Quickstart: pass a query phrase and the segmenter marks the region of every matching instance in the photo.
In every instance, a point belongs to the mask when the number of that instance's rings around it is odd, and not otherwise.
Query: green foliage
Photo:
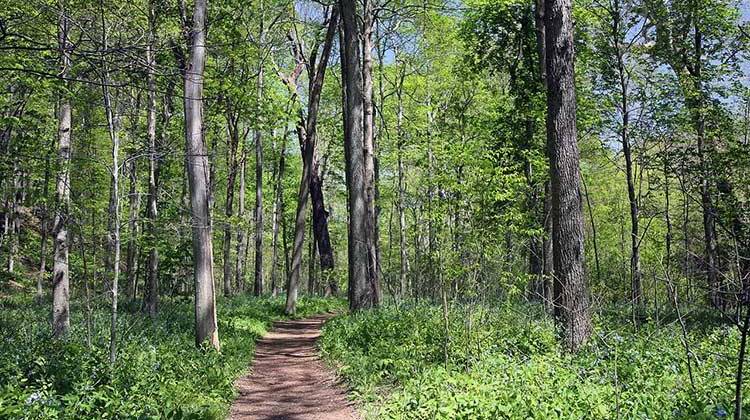
[[[677,322],[664,325],[648,324],[635,334],[631,327],[612,320],[627,318],[625,313],[615,312],[598,319],[599,328],[590,344],[577,355],[568,355],[558,347],[552,321],[533,306],[473,307],[456,306],[449,311],[447,334],[440,308],[424,305],[408,308],[390,307],[377,311],[336,318],[325,326],[321,346],[325,356],[339,367],[340,373],[352,384],[357,396],[367,402],[368,411],[376,418],[453,419],[490,419],[511,418],[538,419],[561,418],[579,419],[634,418],[722,418],[727,416],[733,397],[734,350],[740,341],[735,328],[718,326],[710,321],[692,327],[688,335],[696,389],[691,387],[680,329]]]
[[[117,361],[112,367],[108,360],[108,315],[106,305],[93,310],[91,316],[92,332],[91,347],[87,347],[85,311],[79,304],[72,307],[72,332],[66,341],[49,340],[48,307],[35,305],[25,298],[14,296],[0,300],[0,394],[0,418],[115,418],[125,416],[132,418],[224,418],[234,394],[233,381],[246,371],[253,354],[255,340],[266,332],[272,321],[283,317],[283,299],[259,299],[243,296],[218,302],[219,329],[222,342],[222,353],[196,348],[194,344],[192,302],[183,299],[165,302],[156,322],[140,314],[122,314],[118,328],[120,335]],[[344,302],[335,300],[301,298],[297,304],[297,317],[344,308]]]

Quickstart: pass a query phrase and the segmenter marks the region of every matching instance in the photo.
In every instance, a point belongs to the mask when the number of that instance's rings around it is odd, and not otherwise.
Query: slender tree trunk
[[[306,124],[302,118],[298,124],[297,129],[303,161],[302,174],[298,195],[297,211],[295,221],[295,231],[291,269],[287,284],[287,299],[285,309],[286,314],[294,314],[298,289],[300,280],[305,228],[306,211],[312,175],[313,158],[317,141],[317,119],[324,78],[338,21],[338,9],[333,7],[330,18],[322,53],[316,71],[310,76],[308,112]]]
[[[293,247],[291,267],[291,271],[288,278],[287,287],[287,297],[285,311],[288,315],[294,314],[295,310],[299,284],[301,277],[301,270],[305,229],[306,210],[309,194],[313,148],[309,141],[305,141],[302,132],[302,128],[298,126],[298,131],[300,138],[300,144],[303,145],[302,152],[302,176],[298,190]]]
[[[50,158],[49,151],[45,159],[45,169],[43,189],[43,198],[41,222],[40,262],[39,271],[37,278],[36,299],[40,304],[44,295],[43,282],[46,277],[47,265],[47,239],[49,232],[48,210],[49,206],[48,203],[50,171]]]
[[[237,229],[237,241],[235,267],[235,284],[240,292],[244,292],[244,284],[246,261],[244,257],[247,252],[248,241],[244,227],[241,223]],[[246,188],[246,178],[247,152],[246,141],[243,140],[241,151],[239,167],[238,207],[238,211],[237,215],[239,220],[245,220]]]
[[[149,249],[144,297],[144,310],[152,319],[156,316],[158,309],[158,262],[159,258],[156,237],[156,232],[158,213],[158,188],[159,154],[156,139],[156,69],[155,36],[156,28],[155,1],[149,0],[149,42],[146,53],[147,59],[148,96],[147,131],[149,159],[149,171],[147,209],[147,220],[149,233]],[[171,88],[164,100],[164,108],[162,136],[166,139],[169,120],[171,116]]]
[[[363,56],[362,70],[363,90],[363,122],[365,186],[367,215],[366,224],[369,265],[368,269],[369,281],[372,292],[373,304],[378,305],[381,299],[379,267],[378,237],[376,207],[376,181],[375,176],[376,168],[374,128],[373,84],[372,73],[372,38],[374,14],[372,0],[364,0],[363,22],[361,35]]]
[[[255,208],[254,212],[255,226],[255,257],[254,280],[254,296],[261,296],[263,292],[263,187],[263,156],[262,137],[260,129],[255,131],[255,150],[256,154],[255,173]],[[258,97],[262,98],[264,89],[263,74],[264,76],[263,66],[261,62],[258,75]],[[263,30],[261,26],[261,38],[263,34]]]
[[[54,248],[52,321],[52,334],[54,338],[61,338],[66,336],[70,327],[69,316],[69,252],[68,227],[70,192],[71,121],[71,105],[66,93],[62,93],[58,114],[58,170],[56,184],[56,208],[53,226]],[[61,62],[60,74],[64,81],[67,76],[71,65],[70,53],[72,46],[69,40],[70,23],[66,13],[65,4],[61,1],[58,33]]]
[[[703,49],[702,32],[696,25],[694,33],[695,62],[694,67],[694,88],[697,99],[693,100],[693,117],[697,138],[697,149],[701,175],[701,184],[700,189],[703,219],[705,255],[705,262],[709,292],[709,299],[712,305],[716,308],[724,309],[725,303],[723,285],[718,270],[718,255],[715,222],[715,211],[710,186],[710,169],[708,159],[706,158],[707,150],[705,131],[705,103],[702,80],[702,53]]]
[[[128,223],[129,229],[129,236],[126,254],[127,276],[127,282],[129,297],[133,301],[137,295],[137,289],[138,255],[137,238],[140,232],[138,221],[138,216],[140,204],[140,198],[137,189],[137,172],[136,157],[132,154],[129,158],[128,170],[129,180],[129,219]]]
[[[20,164],[16,157],[13,167],[13,179],[12,204],[10,208],[10,216],[9,225],[10,233],[7,266],[7,270],[10,274],[14,271],[15,261],[17,256],[20,241],[21,221],[20,207],[22,206],[23,188],[23,184],[22,180],[23,174],[20,168]]]
[[[111,311],[109,339],[109,362],[114,363],[117,356],[117,315],[118,286],[120,275],[120,251],[121,247],[120,236],[120,138],[119,134],[120,124],[120,118],[112,103],[112,94],[109,87],[110,86],[109,71],[106,59],[102,57],[101,61],[102,71],[102,93],[104,97],[104,110],[107,117],[107,128],[109,132],[109,137],[112,142],[112,165],[109,201],[108,233],[107,238],[108,247],[114,254],[112,258]],[[109,47],[106,21],[103,2],[101,4],[102,45],[105,52]]]
[[[562,328],[566,347],[573,351],[579,350],[591,334],[592,328],[589,310],[589,300],[584,268],[584,226],[580,186],[581,180],[577,142],[574,73],[574,49],[572,19],[572,6],[570,0],[545,0],[546,61],[547,87],[547,139],[550,156],[550,172],[551,176],[555,282],[555,300],[556,318]]]
[[[367,178],[362,121],[363,109],[362,68],[359,55],[359,29],[356,19],[356,3],[352,0],[340,0],[344,36],[343,57],[344,76],[346,89],[346,122],[345,126],[346,158],[346,165],[349,176],[347,185],[348,189],[349,213],[348,245],[349,271],[348,276],[350,309],[356,311],[372,307],[375,302],[368,272],[369,262],[367,236],[368,207],[366,186]]]
[[[601,279],[601,273],[599,253],[598,240],[596,225],[596,222],[594,218],[593,207],[591,203],[590,197],[585,180],[585,179],[581,177],[581,183],[583,187],[585,199],[589,217],[591,224],[592,240],[592,244],[594,252],[595,261],[596,277],[597,281]]]
[[[631,227],[631,255],[630,264],[631,286],[631,301],[635,310],[643,305],[640,263],[640,256],[639,247],[640,243],[639,222],[639,207],[635,189],[635,177],[633,167],[633,162],[629,132],[630,111],[629,107],[628,72],[625,66],[624,52],[621,40],[622,12],[619,0],[615,0],[611,11],[612,23],[611,43],[616,55],[616,64],[619,86],[621,121],[620,134],[626,168],[626,182],[630,209]]]
[[[314,237],[317,244],[317,251],[320,256],[320,266],[325,278],[331,279],[329,275],[334,266],[333,251],[330,239],[328,224],[328,213],[325,207],[323,192],[323,176],[321,171],[319,159],[316,154],[313,158],[310,192],[312,204],[312,224]],[[335,282],[325,284],[334,294],[336,287]]]
[[[118,287],[120,270],[121,254],[120,221],[121,223],[119,183],[120,167],[119,155],[120,141],[119,135],[120,119],[117,110],[113,109],[108,66],[106,60],[102,57],[101,61],[102,71],[102,87],[108,130],[112,146],[111,153],[112,159],[108,222],[108,248],[112,253],[111,309],[109,353],[109,360],[112,365],[116,361],[117,341],[118,295]],[[101,3],[102,46],[105,52],[108,48],[108,36],[103,3]]]
[[[553,229],[552,204],[551,187],[551,181],[546,181],[544,188],[544,206],[543,210],[544,232],[544,236],[542,244],[543,254],[544,303],[547,313],[554,314],[554,307],[553,303],[554,299],[553,293],[554,269],[554,259],[552,233]]]
[[[317,279],[315,273],[315,262],[317,250],[316,249],[316,242],[312,239],[314,236],[314,226],[311,220],[310,227],[310,236],[311,240],[308,241],[308,254],[309,258],[308,263],[308,295],[311,296],[315,295],[317,292]],[[310,217],[312,218],[312,213]]]
[[[226,220],[223,227],[224,232],[223,241],[223,288],[224,296],[232,296],[232,275],[231,240],[233,227],[230,221],[233,215],[234,193],[238,166],[237,153],[239,142],[239,113],[233,110],[227,111],[227,122],[229,137],[227,152],[227,163],[228,167],[227,186],[225,200],[225,214]],[[241,191],[241,201],[244,201],[244,191]],[[242,254],[237,254],[236,259],[242,259]],[[239,205],[244,209],[244,202]],[[237,283],[241,283],[240,278]]]
[[[282,223],[283,213],[283,178],[285,170],[285,157],[286,141],[288,133],[286,129],[280,146],[278,167],[276,174],[275,194],[273,211],[272,244],[271,285],[272,296],[276,297],[280,291],[278,290],[280,283],[278,279],[278,244],[279,228]]]
[[[196,344],[200,347],[206,340],[216,350],[220,349],[216,312],[213,267],[213,259],[211,225],[209,205],[210,196],[209,185],[209,177],[210,171],[203,134],[203,77],[206,55],[206,0],[195,0],[189,62],[184,75],[184,103],[186,123],[186,158],[190,195],[190,206],[193,237],[193,248],[195,291]]]
[[[405,76],[405,64],[401,70],[399,76],[399,81],[396,94],[398,102],[397,121],[397,133],[398,137],[397,144],[398,191],[399,237],[400,264],[399,275],[400,291],[401,299],[406,299],[408,292],[408,256],[406,231],[407,227],[406,223],[405,200],[406,191],[405,176],[404,157],[405,131],[403,127],[404,112],[403,99],[403,84]]]

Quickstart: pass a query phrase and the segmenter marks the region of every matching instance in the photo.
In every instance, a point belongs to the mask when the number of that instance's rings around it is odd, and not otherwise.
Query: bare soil
[[[275,420],[341,420],[360,419],[346,394],[346,390],[331,371],[325,366],[318,356],[316,341],[320,335],[322,325],[333,314],[325,314],[301,320],[275,322],[273,329],[257,343],[256,352],[251,373],[238,379],[236,385],[239,394],[232,406],[230,414],[230,419]]]

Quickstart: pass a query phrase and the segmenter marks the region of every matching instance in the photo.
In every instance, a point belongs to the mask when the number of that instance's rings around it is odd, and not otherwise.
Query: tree
[[[52,335],[56,338],[64,337],[70,328],[69,301],[69,267],[68,262],[69,252],[68,226],[70,191],[71,121],[71,104],[66,92],[62,92],[60,99],[58,114],[58,170],[56,184],[56,205],[53,226],[54,261],[53,270]],[[73,46],[69,39],[70,21],[64,2],[61,1],[58,31],[58,38],[60,53],[60,73],[63,80],[63,88],[67,87],[66,79],[71,66],[71,51]]]
[[[545,0],[545,9],[547,105],[547,141],[550,160],[550,172],[552,196],[553,246],[555,274],[554,287],[554,302],[556,319],[562,328],[566,347],[573,351],[579,350],[591,334],[592,328],[589,310],[589,300],[584,269],[584,238],[583,215],[580,185],[579,151],[577,144],[573,27],[572,22],[572,8],[570,0]]]
[[[205,23],[207,7],[206,0],[195,0],[192,26],[190,33],[189,60],[184,72],[184,95],[186,150],[186,161],[189,186],[193,249],[195,293],[195,326],[196,344],[200,347],[205,341],[216,350],[220,349],[216,311],[213,271],[213,253],[209,204],[210,195],[209,186],[210,169],[203,134],[203,87],[206,52],[206,27]]]
[[[287,314],[294,314],[301,273],[302,258],[305,230],[306,209],[313,175],[313,162],[317,140],[317,126],[320,101],[325,74],[332,47],[334,36],[338,22],[339,10],[334,6],[331,10],[326,25],[327,29],[318,64],[314,62],[307,63],[309,83],[308,90],[308,110],[306,119],[301,113],[296,127],[302,155],[302,174],[298,194],[291,268],[287,281],[287,298],[285,308]],[[297,68],[291,78],[286,78],[286,83],[294,93],[296,89],[296,78],[304,61],[301,42],[297,39],[293,48],[297,64]],[[317,55],[318,45],[313,48],[313,59]]]
[[[369,281],[369,266],[367,224],[368,217],[367,204],[365,156],[362,119],[363,109],[362,65],[359,52],[359,41],[360,33],[356,18],[356,3],[352,0],[340,0],[344,43],[342,49],[342,75],[345,87],[344,130],[349,222],[348,235],[348,292],[350,309],[354,311],[370,308],[375,304],[375,297]]]
[[[158,310],[158,276],[159,252],[156,243],[155,232],[158,215],[158,184],[159,160],[157,145],[156,120],[156,60],[155,45],[156,17],[154,1],[149,0],[148,5],[148,44],[146,49],[147,83],[148,94],[147,103],[147,142],[149,162],[148,179],[147,213],[149,238],[147,264],[147,269],[144,296],[144,310],[151,318],[155,317]],[[170,98],[165,98],[165,114],[170,113],[168,109],[171,105],[169,104]],[[165,124],[162,132],[166,134],[166,127],[169,117],[165,115]]]

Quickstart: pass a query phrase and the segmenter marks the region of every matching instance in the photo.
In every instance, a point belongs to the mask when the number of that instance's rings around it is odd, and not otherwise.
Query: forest
[[[750,419],[750,384],[747,363],[750,307],[750,2],[733,0],[0,0],[0,419],[160,418],[209,419]]]

